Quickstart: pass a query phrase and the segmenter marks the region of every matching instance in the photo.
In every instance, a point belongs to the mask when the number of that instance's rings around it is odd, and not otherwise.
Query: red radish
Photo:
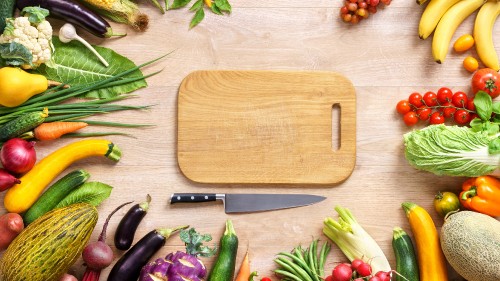
[[[359,259],[355,259],[353,260],[352,260],[351,264],[351,268],[356,271],[357,271],[357,269],[360,265],[366,263],[363,260]]]
[[[374,276],[370,278],[369,281],[383,281],[380,277]]]
[[[323,280],[328,281],[333,281],[333,277],[334,276],[330,275],[328,276]]]
[[[88,244],[84,249],[82,255],[83,260],[86,264],[87,268],[84,274],[82,281],[98,281],[99,279],[101,270],[107,267],[113,262],[114,256],[113,250],[110,247],[105,241],[106,239],[106,234],[107,226],[113,214],[126,205],[127,205],[133,202],[128,202],[119,206],[110,213],[104,223],[102,231],[99,236],[98,241]]]
[[[16,184],[19,184],[21,181],[17,178],[15,177],[4,169],[0,168],[0,192],[3,191],[4,191],[10,188]]]
[[[332,281],[350,281],[352,277],[352,270],[350,264],[345,263],[341,263],[334,268],[332,272]]]
[[[16,213],[6,213],[0,217],[0,250],[5,250],[18,234],[24,229],[24,225],[22,217]]]
[[[391,279],[391,273],[389,272],[380,271],[376,273],[375,276],[380,278],[381,281],[390,281]]]
[[[0,160],[4,168],[10,172],[17,174],[22,174],[28,172],[34,165],[36,161],[36,153],[34,148],[35,142],[32,141],[30,142],[20,138],[12,138],[5,142],[2,147],[0,151]]]
[[[367,263],[362,263],[364,264],[359,265],[356,271],[359,273],[361,277],[366,277],[371,275],[372,274],[372,270],[371,266]]]

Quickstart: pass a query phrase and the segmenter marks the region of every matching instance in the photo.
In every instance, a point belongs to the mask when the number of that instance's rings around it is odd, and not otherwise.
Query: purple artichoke
[[[149,263],[142,268],[139,281],[202,281],[206,274],[207,273],[206,268],[200,260],[194,256],[183,252],[177,251],[175,254],[173,253],[168,254],[165,258],[159,258],[154,261]]]

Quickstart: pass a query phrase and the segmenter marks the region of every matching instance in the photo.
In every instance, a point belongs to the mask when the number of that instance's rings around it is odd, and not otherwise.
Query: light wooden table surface
[[[290,0],[258,1],[230,0],[234,11],[229,17],[207,13],[204,21],[194,29],[187,29],[193,14],[186,9],[168,12],[163,16],[147,0],[140,0],[141,9],[150,15],[150,27],[145,33],[137,33],[122,25],[113,24],[115,32],[128,31],[126,38],[101,40],[80,32],[91,42],[109,47],[139,64],[169,52],[175,51],[162,61],[144,69],[146,74],[163,68],[161,73],[148,80],[149,86],[136,92],[137,98],[123,102],[130,104],[156,104],[150,111],[114,113],[101,119],[143,123],[155,123],[155,127],[144,129],[126,129],[137,138],[118,136],[107,137],[123,149],[123,159],[114,166],[106,160],[95,158],[76,163],[70,168],[83,168],[90,172],[92,180],[104,182],[114,187],[111,197],[99,207],[100,218],[92,239],[96,240],[105,218],[113,208],[128,200],[143,201],[148,193],[153,197],[150,211],[141,224],[136,236],[136,240],[155,228],[189,224],[201,232],[211,234],[217,244],[227,219],[232,219],[240,241],[237,264],[239,264],[246,250],[250,252],[252,268],[264,276],[271,276],[275,265],[273,260],[278,252],[287,251],[300,244],[307,245],[314,239],[327,240],[322,234],[323,219],[329,216],[338,217],[333,206],[340,205],[351,209],[359,222],[378,241],[394,268],[395,262],[391,243],[393,227],[399,226],[411,233],[401,202],[412,201],[427,208],[439,228],[443,222],[432,209],[433,196],[440,190],[458,191],[463,179],[436,176],[410,168],[404,157],[402,135],[409,131],[395,111],[396,103],[414,91],[424,92],[446,86],[454,90],[469,90],[470,75],[461,66],[464,55],[450,53],[444,64],[439,65],[432,60],[429,40],[419,40],[417,28],[422,9],[413,1],[396,1],[355,26],[341,22],[338,12],[343,0]],[[357,147],[356,166],[351,176],[344,182],[335,186],[288,186],[280,185],[196,184],[185,178],[179,170],[176,154],[177,91],[182,79],[193,70],[215,70],[229,69],[252,70],[309,70],[336,71],[348,77],[355,86],[357,97]],[[168,201],[172,192],[216,192],[309,193],[327,196],[327,200],[312,206],[271,212],[226,215],[221,204],[169,206]],[[163,256],[172,251],[184,249],[177,236],[173,236],[155,257]],[[339,249],[334,246],[325,269],[330,271],[336,263],[347,261]],[[40,158],[71,140],[37,145]],[[111,244],[115,228],[125,211],[116,214],[110,222],[107,241]],[[472,30],[473,19],[469,18],[459,29],[455,37]],[[84,267],[80,259],[72,269],[80,278]],[[109,268],[103,271],[101,280],[106,280]],[[500,36],[494,38],[500,47]],[[210,268],[213,259],[206,260]]]

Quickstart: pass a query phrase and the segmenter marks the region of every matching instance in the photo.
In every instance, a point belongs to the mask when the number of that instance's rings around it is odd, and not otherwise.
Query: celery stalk
[[[372,268],[373,273],[380,271],[386,272],[391,271],[390,265],[385,255],[380,247],[376,242],[361,226],[357,221],[349,209],[337,206],[335,208],[339,215],[338,221],[336,221],[332,218],[329,217],[325,218],[324,223],[323,233],[337,245],[350,261],[357,259],[361,259],[370,264]]]

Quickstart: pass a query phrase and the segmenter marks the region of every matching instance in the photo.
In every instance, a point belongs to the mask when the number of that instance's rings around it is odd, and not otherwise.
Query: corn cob
[[[149,22],[148,16],[140,11],[138,6],[134,3],[129,0],[79,0],[89,6],[97,12],[103,16],[108,18],[116,22],[121,23],[127,24],[131,26],[135,29],[140,31],[144,31],[147,29]]]

